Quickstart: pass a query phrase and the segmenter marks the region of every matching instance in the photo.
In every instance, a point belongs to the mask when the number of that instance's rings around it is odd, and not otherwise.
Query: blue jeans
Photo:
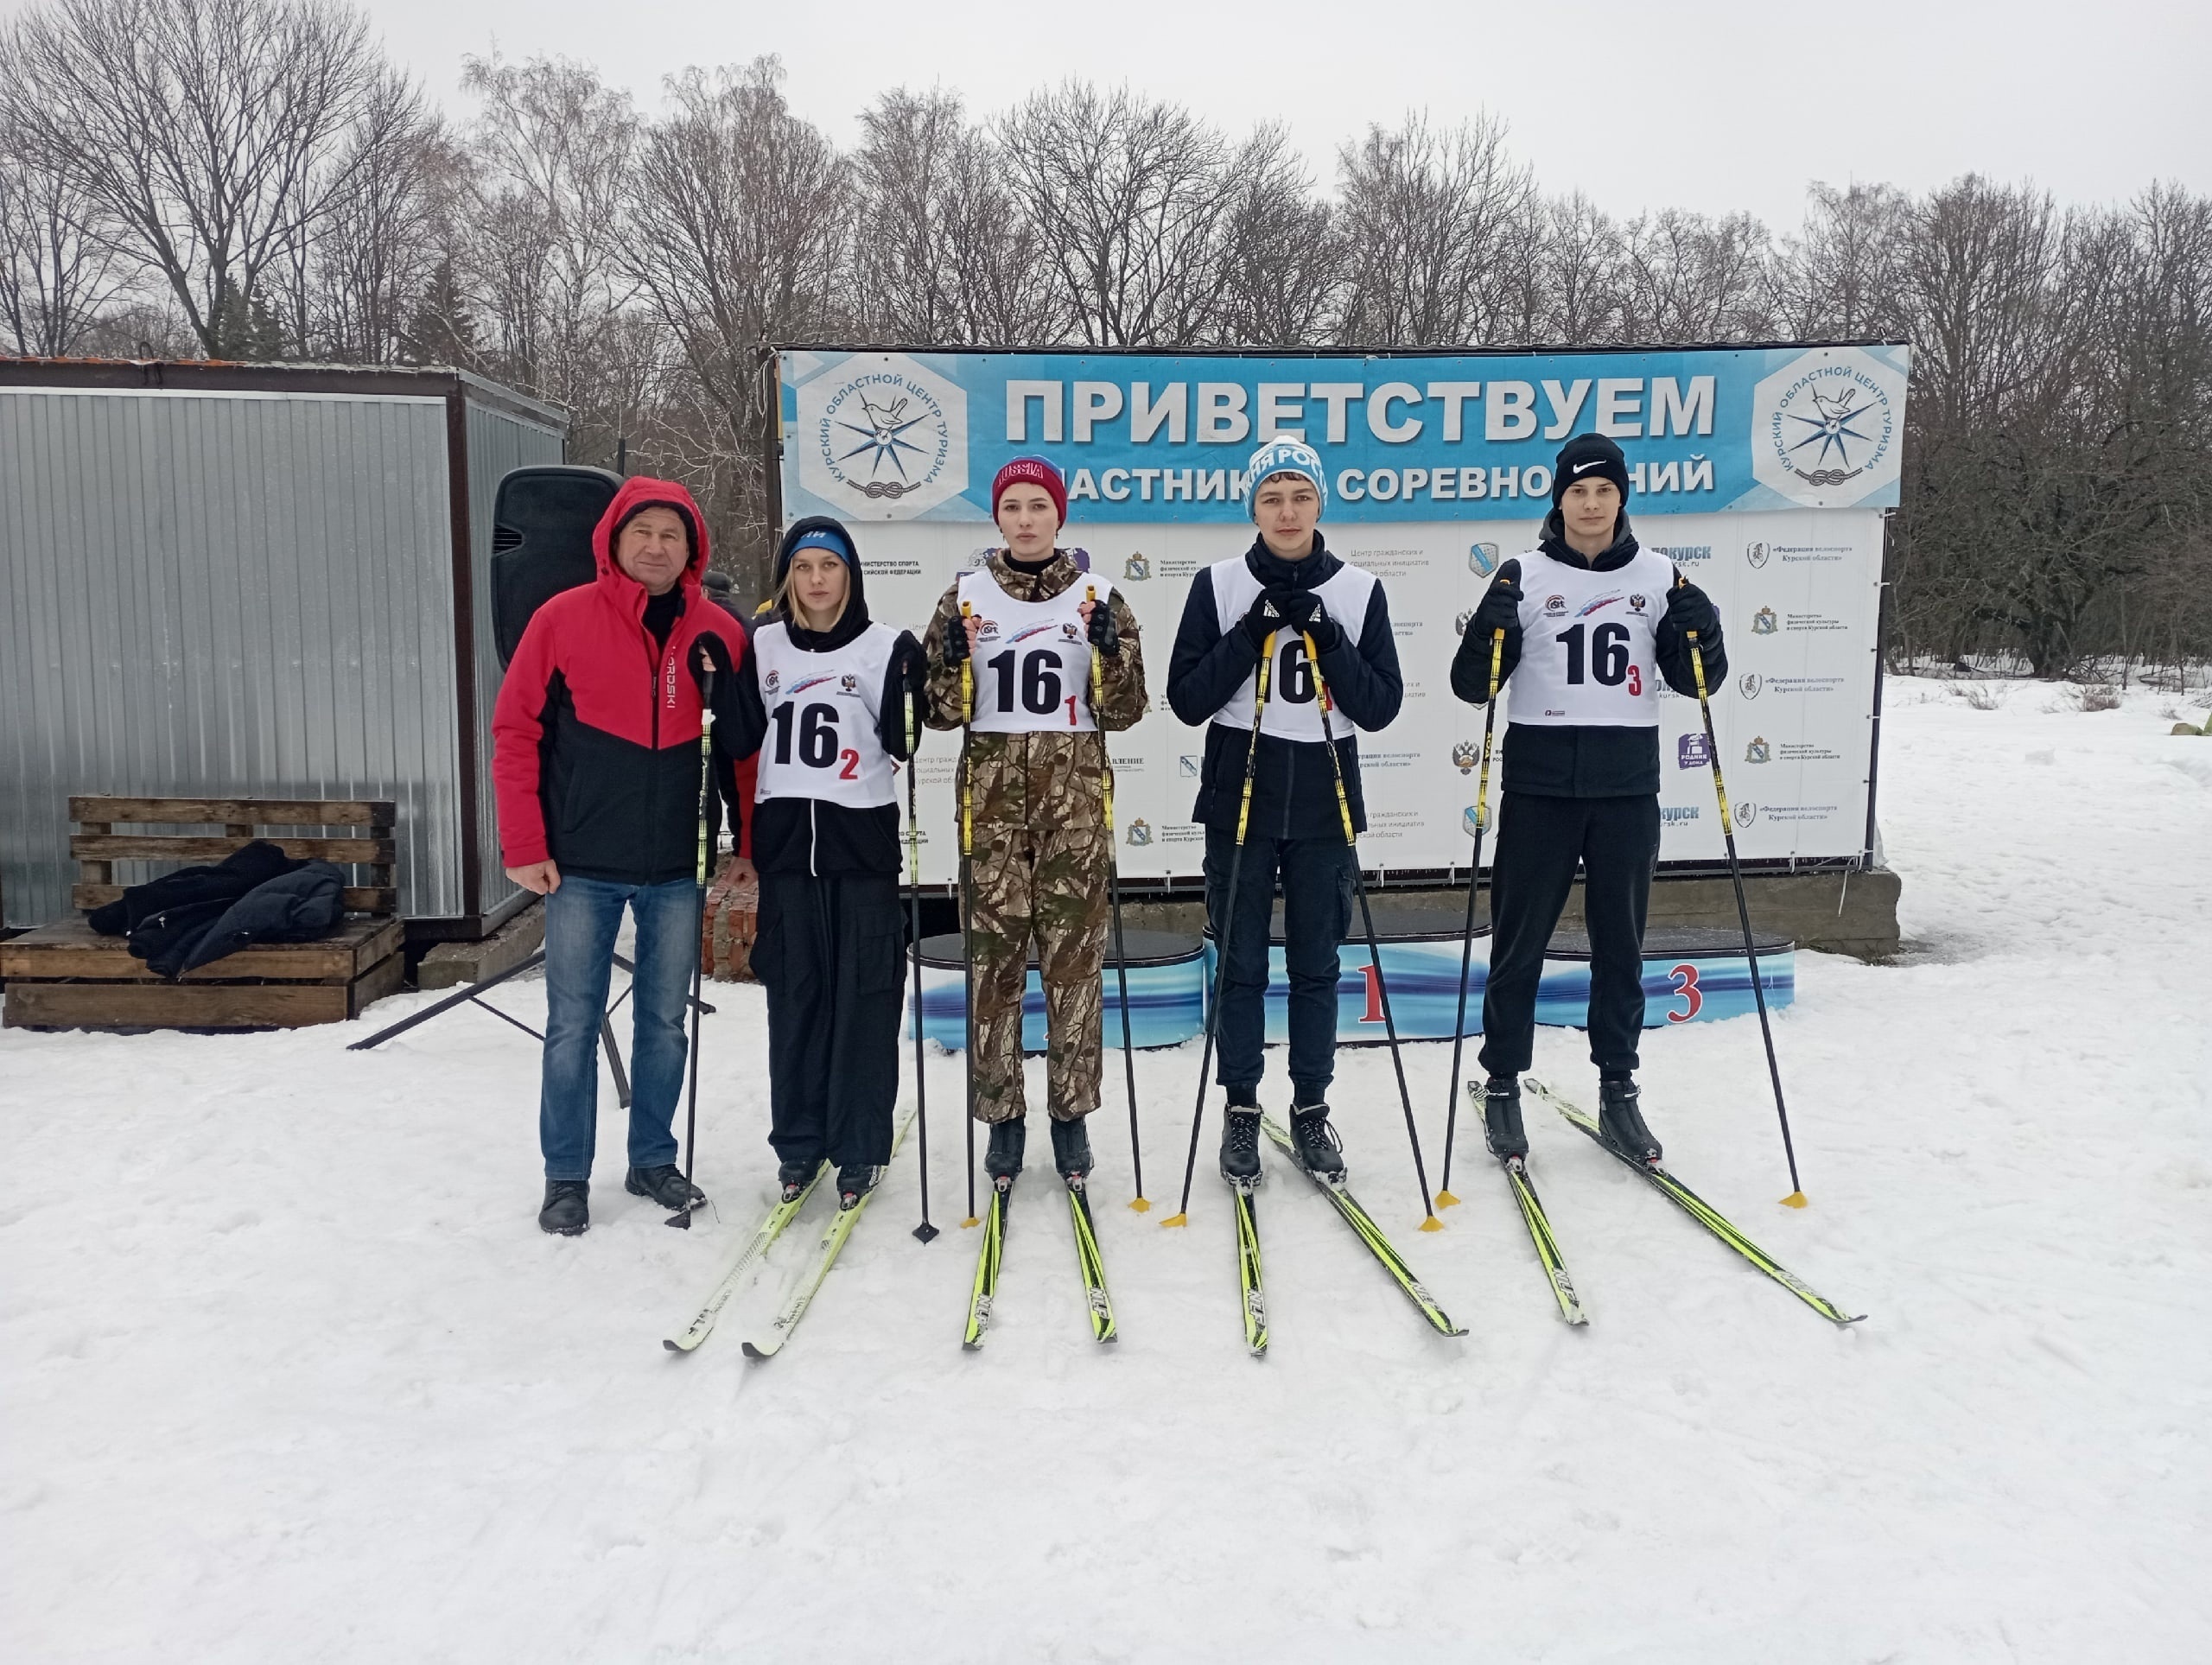
[[[1217,1079],[1234,1102],[1250,1102],[1262,1075],[1270,917],[1279,874],[1284,899],[1285,960],[1287,980],[1288,1069],[1295,1105],[1321,1103],[1333,1079],[1340,948],[1355,900],[1352,851],[1339,839],[1281,839],[1248,833],[1238,874],[1232,927],[1228,874],[1236,860],[1234,834],[1208,828],[1205,869],[1208,923],[1217,942],[1229,941],[1217,1034]]]
[[[548,1180],[588,1180],[593,1162],[596,1129],[600,1031],[608,992],[615,944],[626,902],[636,917],[635,971],[630,995],[634,1014],[628,1160],[633,1168],[671,1164],[678,1153],[671,1126],[684,1081],[686,1004],[700,947],[698,889],[691,878],[643,887],[567,875],[546,901],[544,947],[548,1014],[541,1090],[540,1140]]]

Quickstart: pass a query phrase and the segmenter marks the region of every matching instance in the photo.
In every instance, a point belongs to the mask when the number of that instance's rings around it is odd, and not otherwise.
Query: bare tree
[[[1007,184],[1007,162],[988,135],[966,123],[958,96],[939,89],[922,95],[899,89],[883,94],[862,116],[864,143],[852,158],[855,195],[852,304],[865,329],[879,338],[923,343],[1016,344],[1058,340],[1064,316],[1038,226],[1020,195]]]
[[[1786,240],[1770,264],[1770,287],[1776,322],[1784,334],[1802,339],[1852,338],[1893,333],[1901,327],[1897,267],[1906,240],[1909,205],[1902,193],[1886,185],[1853,184],[1841,190],[1815,181],[1808,187],[1809,208],[1801,233]]]
[[[513,65],[495,56],[466,60],[463,86],[482,102],[465,136],[470,170],[457,252],[488,337],[484,348],[505,378],[577,411],[589,408],[611,321],[635,289],[619,257],[628,164],[637,140],[638,121],[627,94],[606,86],[594,69],[564,60],[540,58]]]
[[[1718,219],[1685,211],[1670,209],[1640,216],[1625,228],[1623,241],[1623,336],[1633,340],[1676,343],[1719,342],[1756,338],[1770,333],[1766,310],[1768,236],[1763,226],[1751,214],[1734,214]]]
[[[1232,195],[1221,232],[1222,274],[1219,299],[1206,334],[1211,343],[1225,346],[1317,346],[1335,339],[1342,313],[1347,248],[1334,209],[1313,197],[1313,182],[1302,159],[1292,149],[1287,130],[1272,124],[1258,129],[1240,149],[1231,166]]]
[[[289,251],[314,242],[357,182],[353,169],[363,152],[348,141],[372,116],[387,73],[370,44],[362,15],[334,0],[55,0],[22,16],[5,38],[0,111],[22,137],[35,162],[64,179],[98,207],[117,244],[145,262],[169,289],[206,353],[232,357],[273,343],[270,294]]]
[[[98,207],[71,177],[29,159],[16,135],[0,126],[0,319],[19,354],[59,356],[75,353],[119,286],[119,264],[98,225]]]
[[[1107,92],[1074,79],[1027,100],[1002,120],[998,138],[1038,226],[1077,339],[1096,346],[1180,346],[1205,340],[1224,287],[1221,232],[1236,195],[1230,148],[1218,133],[1186,110],[1121,89]]]
[[[1540,256],[1548,279],[1550,339],[1572,345],[1596,344],[1624,339],[1627,327],[1624,243],[1618,224],[1579,192],[1554,200],[1548,207],[1545,238]]]
[[[1508,303],[1515,288],[1505,245],[1509,227],[1524,215],[1535,189],[1529,168],[1510,160],[1503,122],[1485,115],[1446,130],[1433,129],[1425,116],[1414,115],[1394,132],[1372,126],[1362,144],[1344,146],[1338,156],[1344,236],[1349,252],[1343,336],[1350,345],[1410,346],[1465,344],[1491,339],[1499,320],[1521,309]]]
[[[848,167],[820,131],[790,112],[779,91],[782,70],[774,58],[760,58],[742,69],[688,72],[668,81],[671,112],[648,129],[629,180],[622,239],[624,271],[679,349],[698,410],[712,414],[712,445],[726,484],[717,518],[758,581],[766,550],[766,499],[760,467],[773,415],[760,352],[768,341],[833,334],[843,318],[838,302],[845,272],[851,188]]]

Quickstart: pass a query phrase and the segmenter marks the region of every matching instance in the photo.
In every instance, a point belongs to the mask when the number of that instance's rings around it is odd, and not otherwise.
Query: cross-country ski
[[[741,1344],[747,1357],[758,1361],[773,1357],[786,1344],[831,1272],[876,1192],[873,1186],[849,1197],[841,1197],[839,1208],[831,1215],[811,1259],[801,1262],[791,1278],[771,1320],[757,1337],[748,1337]],[[915,1119],[911,1111],[900,1124],[891,1150],[894,1155]]]
[[[724,1306],[745,1284],[756,1265],[805,1206],[830,1168],[826,1162],[819,1165],[793,1198],[779,1199],[772,1205],[757,1230],[747,1239],[722,1274],[697,1315],[676,1336],[665,1338],[663,1344],[669,1351],[685,1354],[696,1349],[711,1332]]]
[[[1716,1238],[1823,1317],[1841,1327],[1863,1321],[1865,1314],[1851,1315],[1816,1292],[1754,1243],[1743,1232],[1656,1161],[1644,1161],[1609,1137],[1595,1118],[1531,1076],[1524,1078],[1528,1087],[1604,1150],[1639,1175]]]

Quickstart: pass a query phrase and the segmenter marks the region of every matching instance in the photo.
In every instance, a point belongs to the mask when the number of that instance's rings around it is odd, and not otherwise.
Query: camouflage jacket
[[[1104,733],[970,734],[963,754],[978,836],[985,827],[1093,829],[1103,824],[1102,777],[1106,758]],[[1118,591],[1111,600],[1119,641],[1117,652],[1102,657],[1100,701],[1094,715],[1102,732],[1129,729],[1147,713],[1147,703],[1138,621]],[[950,730],[962,728],[961,666],[944,664],[944,645],[947,630],[961,628],[957,582],[939,600],[922,641],[929,668],[926,721],[932,729]],[[1001,550],[988,563],[995,581],[1011,595],[1043,600],[1089,581],[1064,550],[1034,579],[1007,566]]]

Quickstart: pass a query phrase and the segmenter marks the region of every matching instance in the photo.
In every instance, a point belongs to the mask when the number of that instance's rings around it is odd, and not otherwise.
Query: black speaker
[[[621,486],[621,477],[607,470],[582,466],[532,466],[511,470],[498,482],[491,562],[494,639],[502,670],[509,663],[534,612],[555,594],[594,581],[596,572],[591,533]]]

